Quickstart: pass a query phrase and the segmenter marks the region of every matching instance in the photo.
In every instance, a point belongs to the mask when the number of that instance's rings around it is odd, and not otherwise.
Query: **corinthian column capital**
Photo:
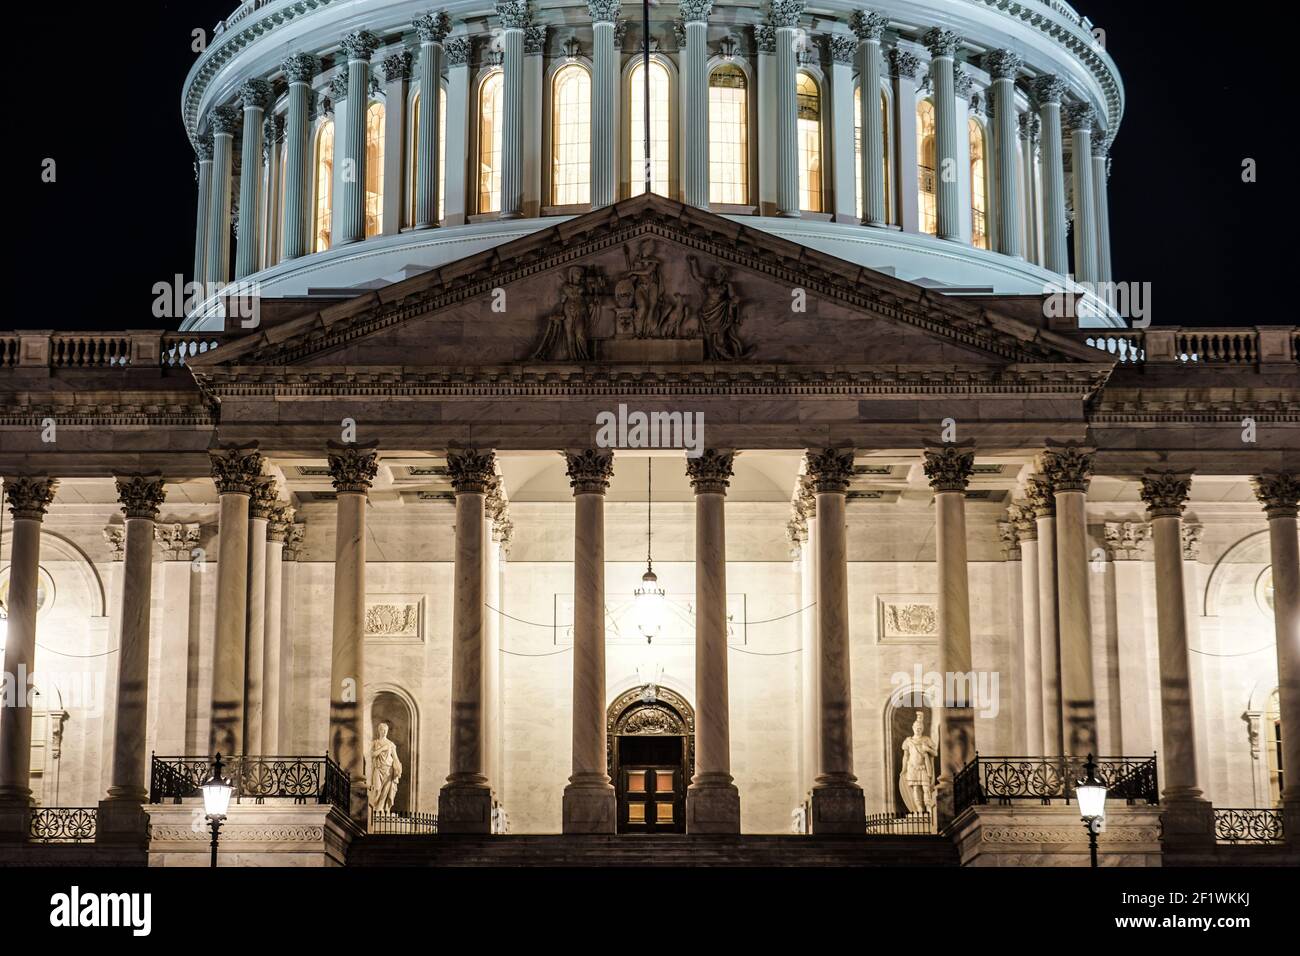
[[[791,28],[796,27],[804,9],[804,0],[771,0],[768,20],[773,28]]]
[[[1151,469],[1146,471],[1141,480],[1140,496],[1148,508],[1150,517],[1180,517],[1184,510],[1189,496],[1192,477],[1190,472],[1169,470],[1163,471]]]
[[[278,490],[274,477],[267,475],[257,477],[252,487],[249,516],[253,519],[270,519],[278,501]]]
[[[925,449],[923,468],[925,474],[934,492],[965,492],[973,471],[974,447],[969,443],[954,443]]]
[[[953,58],[964,39],[958,34],[949,30],[944,30],[936,27],[929,30],[922,38],[922,42],[930,51],[933,57],[944,57]]]
[[[723,451],[706,448],[700,456],[687,458],[687,473],[693,489],[696,494],[708,493],[725,494],[732,476],[735,453],[731,451]]]
[[[429,12],[415,19],[413,25],[421,42],[430,42],[441,43],[451,31],[451,19],[445,11],[438,11],[437,13]]]
[[[156,522],[159,509],[165,498],[164,481],[160,473],[116,476],[115,481],[122,512],[126,518],[145,518]]]
[[[854,454],[852,449],[829,448],[805,453],[805,473],[815,493],[846,493],[853,475]]]
[[[409,80],[412,74],[413,56],[409,50],[404,50],[385,57],[381,64],[382,69],[386,83],[392,83],[398,80]]]
[[[593,23],[613,23],[617,21],[621,6],[621,0],[587,0],[588,11]]]
[[[233,105],[223,105],[213,109],[209,118],[209,125],[213,135],[232,135],[240,128],[242,116],[240,107]]]
[[[528,5],[527,0],[496,0],[495,9],[504,29],[525,29],[531,21],[531,12]]]
[[[861,41],[879,41],[888,22],[886,17],[874,11],[863,9],[852,12],[849,23],[851,29]]]
[[[328,446],[328,465],[334,487],[338,493],[356,493],[365,494],[369,489],[377,473],[377,448],[375,443],[358,444],[329,441]]]
[[[991,52],[984,57],[984,63],[990,74],[994,79],[1015,78],[1023,66],[1023,58],[1010,50],[1000,49]]]
[[[1042,456],[1042,468],[1053,488],[1053,492],[1072,491],[1086,492],[1092,472],[1094,449],[1071,442],[1062,445],[1050,444]]]
[[[318,58],[310,54],[298,53],[289,56],[282,61],[280,68],[288,83],[310,82],[319,71],[320,64]]]
[[[1034,94],[1040,104],[1060,103],[1068,87],[1064,81],[1055,75],[1046,75],[1038,78],[1034,84]]]
[[[604,494],[607,490],[613,474],[613,453],[609,450],[585,449],[580,451],[565,452],[566,470],[574,494]]]
[[[379,38],[373,33],[367,30],[359,30],[345,35],[340,44],[349,61],[356,60],[368,62],[380,44]]]
[[[455,494],[470,493],[486,494],[496,485],[495,456],[492,450],[481,451],[474,449],[453,449],[448,452],[447,459],[448,472]]]
[[[250,494],[256,479],[262,474],[264,460],[254,443],[247,445],[227,445],[209,451],[213,479],[220,494],[233,493]]]
[[[698,22],[707,23],[713,7],[713,0],[679,0],[679,9],[683,23]]]
[[[273,91],[270,82],[260,78],[253,78],[244,81],[238,92],[238,96],[244,108],[266,110],[271,100]]]
[[[42,519],[54,497],[58,481],[44,477],[20,476],[5,479],[3,488],[11,514],[15,519],[22,518],[38,520]]]
[[[1257,499],[1263,504],[1266,514],[1269,518],[1286,517],[1297,518],[1300,495],[1300,474],[1271,472],[1254,477],[1252,481]]]

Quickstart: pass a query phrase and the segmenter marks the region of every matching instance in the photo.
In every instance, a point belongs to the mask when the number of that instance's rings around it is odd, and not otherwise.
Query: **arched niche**
[[[886,702],[883,712],[884,767],[884,804],[887,812],[905,816],[909,812],[900,787],[903,742],[913,734],[913,724],[919,712],[925,721],[921,732],[930,737],[939,747],[938,710],[926,702],[925,690],[920,684],[897,689]],[[937,780],[938,763],[935,759],[935,776]]]

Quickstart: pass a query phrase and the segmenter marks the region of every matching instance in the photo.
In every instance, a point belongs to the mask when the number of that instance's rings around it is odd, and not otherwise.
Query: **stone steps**
[[[715,866],[722,867],[863,867],[886,866],[957,866],[959,859],[953,842],[938,836],[803,837],[799,836],[602,836],[518,835],[492,837],[416,835],[378,835],[361,837],[351,845],[348,866],[577,867]]]

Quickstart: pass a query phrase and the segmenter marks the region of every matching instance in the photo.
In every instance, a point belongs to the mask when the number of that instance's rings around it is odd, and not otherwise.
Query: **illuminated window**
[[[929,100],[924,100],[917,105],[918,183],[919,209],[919,221],[921,232],[937,236],[936,169],[935,115],[933,103]]]
[[[445,209],[446,133],[447,94],[445,87],[440,87],[439,95],[440,101],[439,127],[437,137],[437,145],[439,158],[438,195],[437,217],[440,222],[443,218]],[[420,94],[418,89],[413,98],[412,112],[411,153],[412,157],[408,209],[408,215],[411,225],[415,223],[415,206],[417,190],[418,156],[421,116]]]
[[[381,103],[372,103],[366,113],[365,176],[365,238],[382,233],[384,160],[385,108]]]
[[[669,118],[670,96],[670,80],[667,68],[657,60],[650,60],[650,142],[651,184],[653,192],[667,196],[669,191],[670,151]],[[629,115],[630,119],[629,172],[630,195],[639,195],[645,191],[645,76],[644,62],[638,62],[629,75]]]
[[[748,189],[747,84],[744,72],[736,65],[726,64],[712,71],[709,78],[709,149],[710,203],[745,205],[749,199]]]
[[[332,120],[326,120],[321,126],[316,137],[315,182],[314,251],[318,252],[327,250],[331,244],[334,143],[334,124]]]
[[[972,246],[984,249],[990,249],[988,229],[988,184],[985,139],[983,127],[973,118],[969,122],[972,226]]]
[[[557,70],[552,80],[552,203],[556,205],[590,204],[591,110],[591,77],[586,68],[571,62]]]
[[[801,72],[797,74],[796,87],[800,209],[819,212],[822,208],[822,153],[820,92],[816,81],[809,73]]]
[[[478,165],[478,213],[499,211],[501,200],[501,150],[503,107],[503,71],[497,70],[487,76],[480,88],[479,109]]]
[[[882,159],[884,175],[883,185],[885,204],[885,222],[891,224],[895,221],[894,206],[891,201],[892,189],[892,172],[891,165],[889,109],[888,99],[882,90],[880,98],[882,140]]]

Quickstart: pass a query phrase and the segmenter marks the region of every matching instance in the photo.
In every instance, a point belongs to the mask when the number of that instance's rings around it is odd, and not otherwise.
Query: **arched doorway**
[[[610,705],[607,715],[607,752],[608,770],[615,787],[617,799],[617,832],[621,834],[685,833],[685,804],[686,788],[694,772],[695,720],[693,709],[681,696],[665,687],[633,688],[623,693]]]

